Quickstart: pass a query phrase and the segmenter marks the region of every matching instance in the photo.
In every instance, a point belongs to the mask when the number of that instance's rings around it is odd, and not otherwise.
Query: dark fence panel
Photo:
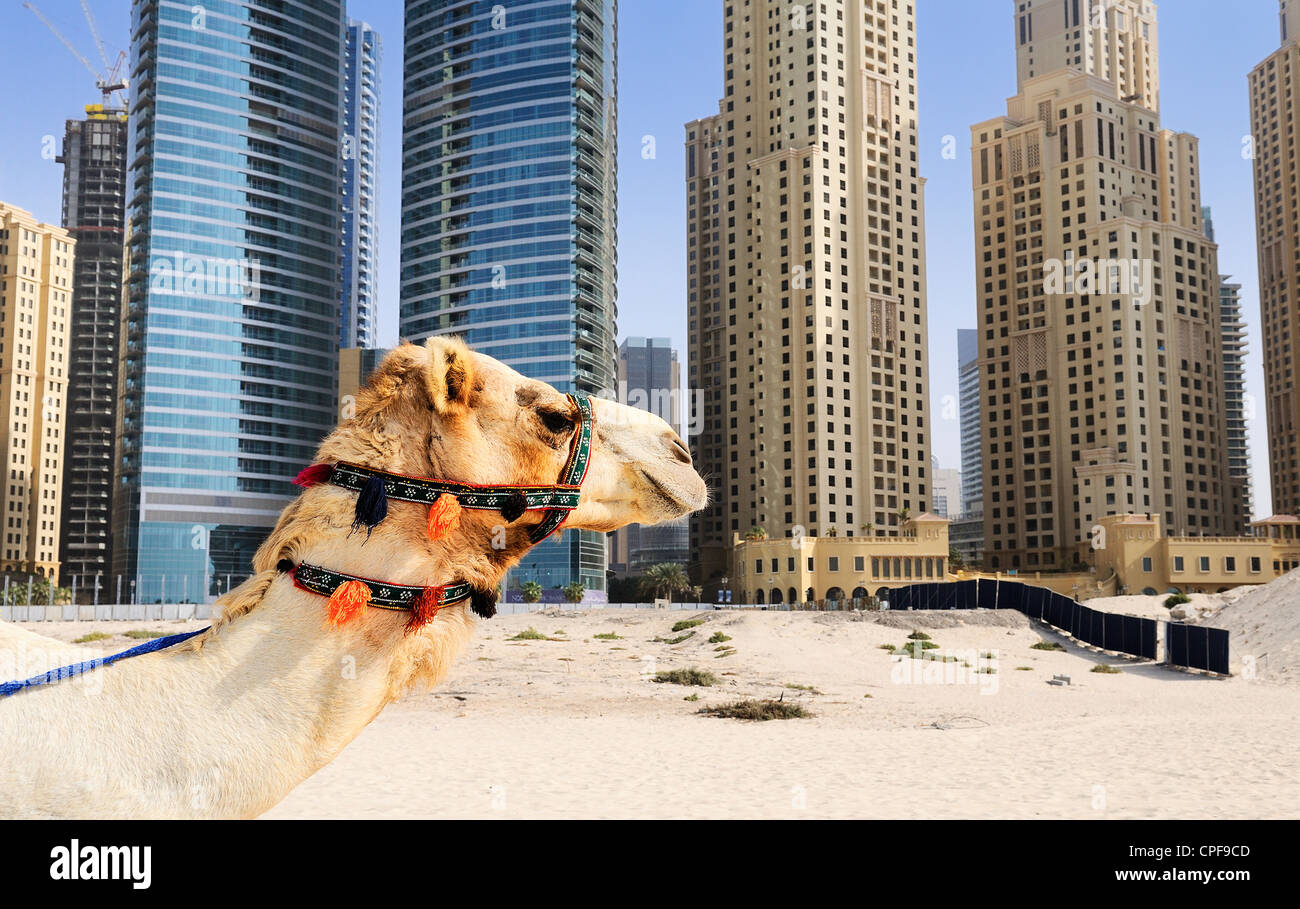
[[[1092,644],[1092,615],[1093,611],[1089,608],[1078,605],[1072,610],[1072,623],[1073,629],[1072,633],[1075,638],[1083,643]]]
[[[1124,632],[1124,616],[1117,614],[1107,613],[1104,617],[1104,647],[1107,649],[1127,653],[1134,652],[1127,647]]]
[[[912,588],[908,587],[898,587],[893,592],[893,596],[891,600],[891,607],[895,609],[908,609],[912,608]]]
[[[1045,601],[1043,620],[1057,628],[1064,628],[1068,618],[1067,608],[1068,604],[1058,595],[1054,594]]]
[[[1141,620],[1141,639],[1139,655],[1145,658],[1155,660],[1157,651],[1157,625],[1155,620]]]
[[[1043,588],[1028,587],[1022,600],[1022,612],[1031,619],[1041,619],[1049,591]]]
[[[1168,657],[1171,664],[1182,666],[1188,666],[1188,637],[1187,632],[1188,626],[1178,623],[1167,623],[1167,647]]]
[[[939,608],[950,610],[960,608],[958,602],[956,585],[948,583],[934,585],[938,591],[938,595]]]
[[[984,579],[982,578],[978,580],[978,603],[980,608],[987,609],[995,609],[999,608],[998,595],[998,584],[996,580]]]
[[[957,609],[973,609],[979,606],[977,587],[977,581],[960,581],[953,585],[949,585],[956,588],[955,592]]]
[[[1209,637],[1207,633],[1208,629],[1198,626],[1182,626],[1185,630],[1187,642],[1187,663],[1181,664],[1191,668],[1208,669],[1209,664],[1208,651],[1208,645]]]
[[[1206,668],[1210,671],[1225,675],[1229,674],[1229,632],[1222,629],[1206,628],[1207,635],[1208,663]]]
[[[1102,613],[1102,633],[1103,647],[1108,650],[1123,651],[1123,616],[1116,614]]]
[[[1208,669],[1209,664],[1208,651],[1209,636],[1206,628],[1198,626],[1187,626],[1188,642],[1188,655],[1189,661],[1187,665],[1193,668]]]
[[[935,585],[931,583],[914,585],[913,588],[916,593],[916,598],[912,608],[916,609],[931,610],[936,608],[937,595]]]
[[[1022,607],[1025,587],[1022,583],[1011,581],[1000,581],[998,587],[998,608],[1012,609],[1023,611]]]

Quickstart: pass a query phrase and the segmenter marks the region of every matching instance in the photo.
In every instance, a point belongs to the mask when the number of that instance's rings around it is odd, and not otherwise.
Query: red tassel
[[[371,596],[369,585],[357,580],[349,580],[334,590],[328,602],[328,623],[337,629],[359,615],[368,606]]]
[[[428,518],[427,531],[429,539],[438,540],[457,530],[460,526],[462,509],[456,497],[448,493],[443,493],[430,507]]]
[[[408,634],[416,631],[433,620],[442,605],[441,601],[442,587],[430,587],[424,589],[412,605],[411,616],[404,631]]]
[[[295,485],[305,489],[328,482],[334,469],[332,464],[313,464],[303,469],[292,482]]]

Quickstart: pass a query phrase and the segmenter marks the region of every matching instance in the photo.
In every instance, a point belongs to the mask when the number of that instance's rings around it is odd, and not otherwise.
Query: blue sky
[[[715,111],[722,85],[721,3],[714,0],[621,0],[620,33],[619,336],[670,336],[685,358],[686,342],[683,123]],[[1016,91],[1011,0],[917,0],[921,175],[927,179],[926,206],[934,450],[945,468],[960,465],[957,421],[941,419],[945,395],[956,395],[956,328],[975,326],[974,259],[969,160],[969,125],[1005,113],[1005,99]],[[1251,427],[1257,515],[1269,514],[1268,474],[1261,370],[1251,167],[1241,156],[1242,139],[1249,131],[1246,73],[1279,45],[1276,0],[1165,0],[1159,5],[1162,124],[1200,137],[1204,198],[1213,207],[1222,271],[1241,283],[1250,333],[1247,392],[1260,398]],[[0,56],[10,74],[29,74],[27,81],[8,85],[0,159],[0,198],[55,223],[60,217],[61,167],[41,155],[48,135],[61,138],[63,119],[79,116],[83,105],[99,100],[90,75],[18,0],[0,0]],[[383,36],[380,210],[381,341],[396,339],[400,217],[401,57],[402,3],[397,0],[350,0],[350,15],[369,21]],[[96,49],[75,0],[34,0],[86,57],[97,63]],[[111,56],[127,45],[129,0],[88,0]],[[944,136],[956,137],[960,151],[956,160],[942,158]],[[642,156],[647,137],[653,137],[654,157]],[[982,46],[994,49],[985,57],[970,52]]]

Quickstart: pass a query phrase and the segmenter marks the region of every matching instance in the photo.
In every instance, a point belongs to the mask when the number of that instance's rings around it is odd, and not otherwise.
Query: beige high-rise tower
[[[0,440],[5,476],[0,488],[0,512],[4,517],[1,569],[6,572],[32,573],[57,580],[67,374],[67,336],[70,317],[75,242],[66,230],[38,222],[30,213],[0,202],[0,301],[3,307],[0,319],[0,404],[7,418]]]
[[[1155,3],[1144,0],[1014,0],[1018,85],[1038,76],[1065,69],[1093,75],[1110,84],[1114,99],[1132,103],[1159,113],[1158,33]]]
[[[1103,77],[1105,70],[1060,40],[1020,47],[1022,78],[1005,116],[972,126],[972,143],[986,567],[1047,569],[1089,560],[1092,529],[1107,513],[1156,513],[1172,535],[1218,535],[1242,531],[1229,520],[1217,247],[1203,236],[1197,139],[1162,128],[1153,98],[1157,83],[1155,3],[1111,1],[1104,13],[1129,36],[1110,71],[1127,80],[1121,86]],[[1014,2],[1016,18],[1035,12],[1035,35],[1073,2]]]
[[[1300,365],[1300,250],[1300,178],[1300,140],[1296,135],[1297,101],[1300,96],[1300,0],[1280,0],[1281,47],[1258,65],[1249,75],[1260,303],[1273,514],[1300,514],[1300,392],[1297,388],[1297,369]]]
[[[731,569],[735,537],[760,528],[770,537],[827,537],[900,532],[906,519],[928,511],[931,498],[925,263],[924,182],[918,171],[916,30],[913,4],[838,0],[800,6],[781,0],[727,0],[724,18],[725,92],[717,114],[685,125],[688,214],[689,380],[703,400],[703,413],[690,414],[693,455],[713,487],[714,501],[695,516],[692,529],[693,575],[709,588]]]

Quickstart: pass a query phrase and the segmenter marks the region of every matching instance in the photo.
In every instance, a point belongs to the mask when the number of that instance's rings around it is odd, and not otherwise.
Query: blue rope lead
[[[210,626],[201,630],[159,638],[107,657],[96,658],[79,663],[55,669],[23,681],[17,681],[0,684],[0,697],[7,697],[27,688],[37,687],[80,675],[102,666],[107,666],[120,660],[161,650],[183,642],[209,630]]]

